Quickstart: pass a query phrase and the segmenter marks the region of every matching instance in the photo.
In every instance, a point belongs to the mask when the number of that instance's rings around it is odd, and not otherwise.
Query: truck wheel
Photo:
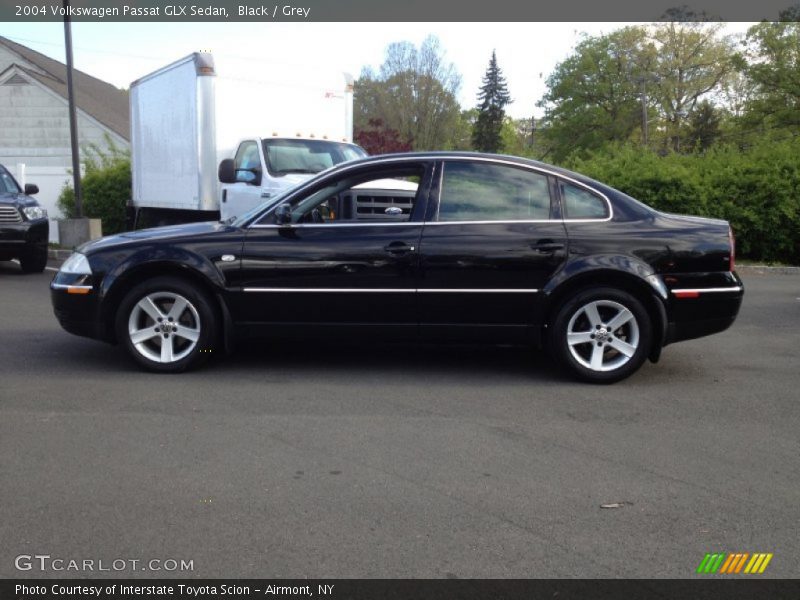
[[[552,324],[550,344],[554,355],[560,364],[573,375],[585,381],[596,383],[612,383],[628,377],[642,365],[650,351],[652,337],[650,317],[641,302],[629,293],[613,288],[596,288],[582,291],[567,301],[557,314]]]
[[[117,313],[116,326],[117,338],[137,363],[148,370],[156,372],[179,372],[199,366],[210,356],[216,344],[218,327],[214,308],[208,296],[194,285],[179,278],[167,277],[158,277],[146,281],[133,288],[124,298]]]
[[[39,273],[43,272],[46,266],[48,258],[48,248],[45,246],[34,246],[19,258],[22,271],[26,273]]]

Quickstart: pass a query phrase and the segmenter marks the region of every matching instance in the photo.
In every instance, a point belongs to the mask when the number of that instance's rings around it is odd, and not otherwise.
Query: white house
[[[36,183],[40,189],[37,199],[47,209],[51,219],[61,217],[55,202],[65,183],[71,180],[72,165],[65,65],[42,54],[0,36],[0,160],[17,178],[21,184]],[[129,149],[130,126],[128,92],[75,69],[73,75],[77,112],[79,143],[82,149],[90,143],[107,150],[109,139],[118,149]],[[57,241],[57,226],[51,221],[51,241]]]

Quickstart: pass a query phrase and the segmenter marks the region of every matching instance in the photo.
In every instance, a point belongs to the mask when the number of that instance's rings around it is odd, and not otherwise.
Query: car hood
[[[87,242],[76,249],[85,254],[90,254],[94,251],[120,245],[153,241],[163,241],[173,239],[177,240],[229,229],[228,225],[216,221],[210,222],[194,223],[161,227],[139,230],[108,236]]]
[[[18,207],[37,206],[38,202],[33,198],[21,193],[17,194],[13,193],[0,193],[0,205]]]

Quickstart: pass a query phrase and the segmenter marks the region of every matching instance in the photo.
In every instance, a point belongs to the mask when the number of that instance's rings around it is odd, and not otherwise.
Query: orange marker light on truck
[[[67,289],[67,293],[70,294],[75,294],[84,295],[90,293],[91,289],[87,287],[68,287]]]

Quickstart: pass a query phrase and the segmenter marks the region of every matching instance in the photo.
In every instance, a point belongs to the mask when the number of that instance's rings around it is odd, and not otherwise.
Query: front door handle
[[[415,251],[415,246],[407,244],[403,242],[393,242],[383,248],[388,253],[392,255],[397,256],[409,253]]]
[[[549,239],[544,239],[531,244],[531,247],[534,251],[544,253],[551,253],[565,248],[565,244]]]

